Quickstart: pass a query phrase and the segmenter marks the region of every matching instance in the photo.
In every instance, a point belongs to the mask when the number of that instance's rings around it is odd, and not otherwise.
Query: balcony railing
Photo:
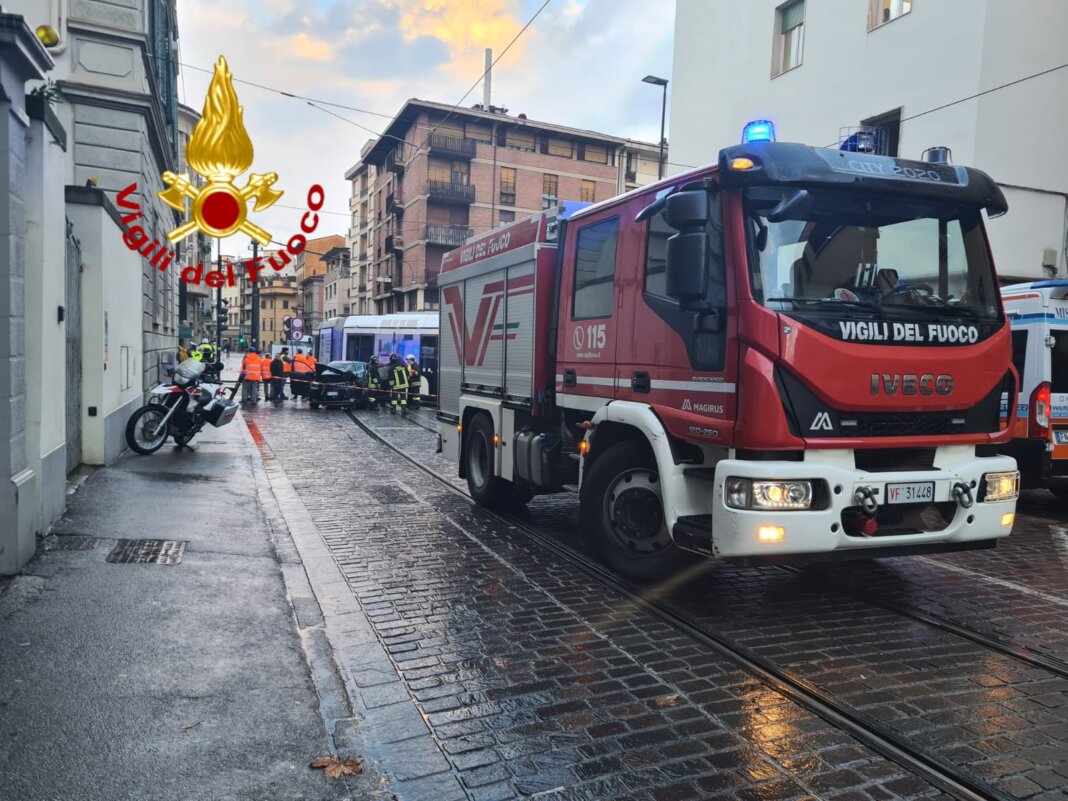
[[[434,133],[429,136],[429,155],[465,158],[473,158],[476,154],[477,142],[473,139]]]
[[[386,208],[387,212],[392,212],[403,213],[403,193],[402,189],[399,185],[395,185],[393,191],[388,194],[386,200]]]
[[[368,260],[368,252],[367,250],[359,252],[358,257],[358,261],[362,262]]]
[[[401,251],[404,247],[404,239],[402,234],[398,232],[393,232],[391,231],[386,233],[385,242],[385,247],[387,251]]]
[[[405,143],[400,143],[386,155],[385,160],[386,169],[398,174],[402,174],[406,166],[406,147]]]
[[[472,229],[465,226],[437,225],[427,225],[425,234],[428,244],[449,247],[458,247],[464,244],[472,234]]]
[[[428,180],[427,185],[428,194],[431,199],[443,202],[465,204],[472,203],[475,198],[475,186],[449,181]]]

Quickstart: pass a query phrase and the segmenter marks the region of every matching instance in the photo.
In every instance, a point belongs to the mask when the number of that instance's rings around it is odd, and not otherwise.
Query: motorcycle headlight
[[[813,504],[813,485],[811,481],[804,480],[782,481],[761,481],[732,477],[727,479],[725,486],[725,500],[728,506],[741,509],[794,510],[812,509]]]
[[[983,493],[979,500],[983,502],[998,502],[1015,500],[1019,494],[1019,487],[1020,475],[1019,471],[1009,471],[1005,472],[989,473],[983,475]]]

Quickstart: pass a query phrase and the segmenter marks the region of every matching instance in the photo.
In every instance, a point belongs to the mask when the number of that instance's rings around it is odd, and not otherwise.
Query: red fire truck
[[[999,187],[983,172],[934,160],[916,161],[770,141],[751,141],[721,150],[718,162],[594,205],[566,204],[480,236],[443,257],[441,277],[439,448],[457,464],[477,503],[500,507],[521,506],[535,494],[577,490],[584,524],[610,566],[634,578],[652,578],[679,567],[687,551],[717,558],[788,560],[885,556],[990,547],[1011,531],[1020,478],[1014,461],[996,451],[1012,434],[1013,420],[999,420],[1001,396],[1015,397],[1018,381],[981,212],[1003,214],[1008,208]]]

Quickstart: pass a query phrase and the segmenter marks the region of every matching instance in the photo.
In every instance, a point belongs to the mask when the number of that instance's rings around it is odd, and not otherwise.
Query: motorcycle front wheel
[[[168,410],[163,404],[151,404],[138,409],[128,420],[125,431],[126,440],[130,448],[141,455],[149,455],[159,450],[167,439],[168,433],[165,425],[159,433],[154,433],[160,428],[160,424],[166,415]]]

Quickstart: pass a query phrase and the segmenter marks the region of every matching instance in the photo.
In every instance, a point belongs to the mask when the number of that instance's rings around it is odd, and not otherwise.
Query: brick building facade
[[[365,145],[360,160],[345,174],[352,186],[353,223],[348,238],[352,269],[352,313],[377,314],[438,308],[436,279],[443,253],[464,243],[468,237],[567,200],[595,202],[656,180],[658,151],[655,145],[508,115],[505,109],[457,109],[441,104],[410,99],[380,138]]]

